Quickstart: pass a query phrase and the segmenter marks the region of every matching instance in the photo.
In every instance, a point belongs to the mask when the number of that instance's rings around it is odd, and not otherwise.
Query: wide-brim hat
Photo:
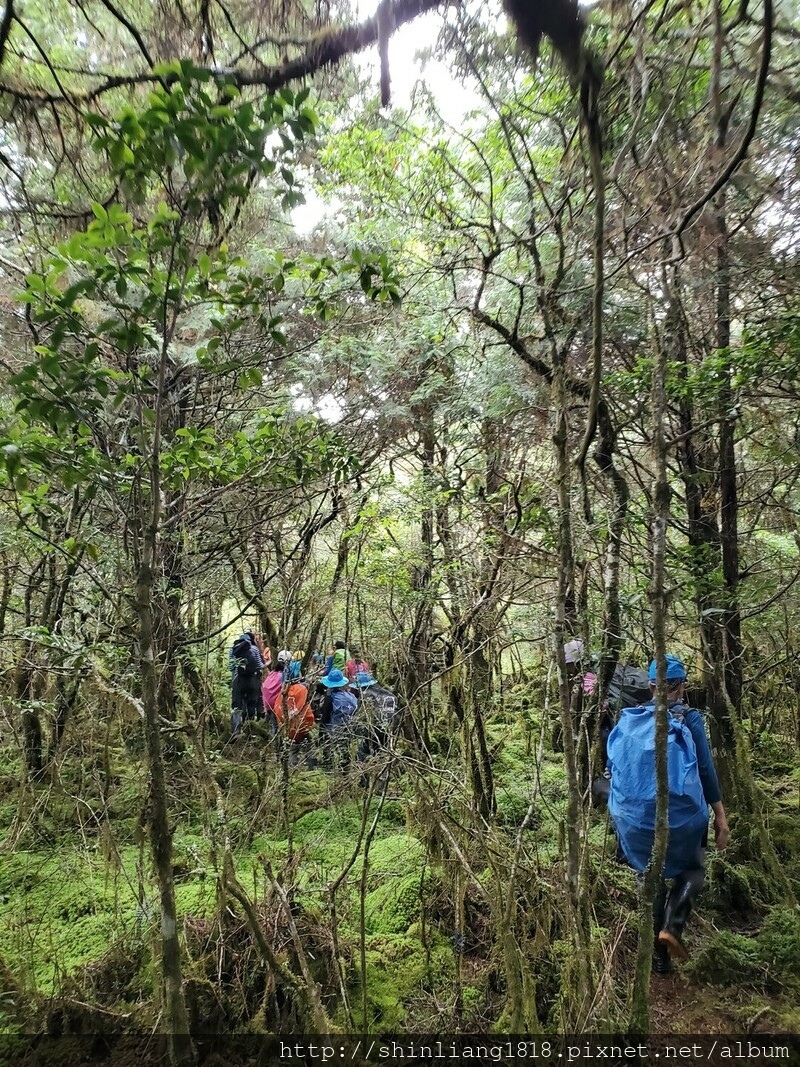
[[[376,680],[369,671],[358,671],[355,675],[353,684],[359,688],[366,688],[377,684]]]
[[[349,680],[340,669],[332,669],[327,676],[320,679],[322,685],[328,688],[338,688],[343,687],[349,684]]]

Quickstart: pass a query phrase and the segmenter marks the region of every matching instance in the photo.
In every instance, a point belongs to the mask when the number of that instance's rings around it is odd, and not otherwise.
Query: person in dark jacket
[[[246,631],[233,644],[229,654],[229,663],[231,671],[231,702],[232,708],[231,721],[232,734],[235,738],[240,735],[243,720],[256,718],[263,710],[261,686],[261,677],[265,664],[256,636],[252,631]]]
[[[682,941],[682,935],[694,902],[704,885],[708,830],[706,817],[706,828],[698,834],[697,842],[681,841],[681,851],[691,857],[685,869],[676,876],[668,893],[664,876],[660,878],[653,905],[654,932],[655,938],[653,966],[657,974],[670,973],[672,959],[688,959],[688,953]],[[667,702],[670,713],[681,720],[690,732],[694,744],[703,799],[713,812],[716,846],[722,850],[728,845],[729,831],[716,770],[700,712],[685,705],[686,667],[676,655],[666,655]],[[609,743],[609,762],[612,794],[614,789],[613,731]],[[654,693],[656,684],[656,661],[652,660],[649,670],[650,689]],[[648,711],[649,705],[641,708]]]
[[[399,704],[394,693],[379,685],[369,670],[356,672],[353,682],[353,686],[357,693],[359,706],[357,716],[358,720],[359,746],[357,759],[360,763],[383,750],[388,749],[399,725]]]

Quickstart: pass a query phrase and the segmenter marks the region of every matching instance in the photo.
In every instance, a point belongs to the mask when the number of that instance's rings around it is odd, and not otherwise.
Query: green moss
[[[768,733],[761,733],[753,738],[751,745],[751,752],[755,774],[766,775],[769,780],[773,779],[775,775],[791,771],[794,763],[792,750],[788,749],[784,738]]]
[[[324,808],[318,807],[304,815],[295,822],[294,831],[295,842],[309,842],[315,839],[321,841],[336,838],[344,838],[355,841],[359,831],[362,819],[361,810],[355,805],[345,805],[335,808]]]
[[[715,933],[686,968],[696,979],[722,987],[743,987],[751,986],[777,993],[795,986],[800,978],[800,915],[796,910],[786,907],[777,907],[768,916],[759,934],[753,939],[728,931]]]
[[[367,932],[371,934],[405,934],[410,926],[419,917],[421,905],[420,875],[417,872],[396,878],[385,880],[365,898],[365,915]]]
[[[638,908],[639,895],[635,872],[628,865],[606,861],[598,871],[594,885],[594,896],[599,913],[605,918],[609,916],[618,919],[622,918],[625,911],[634,911]]]
[[[61,993],[94,1004],[123,1004],[123,1012],[151,1011],[155,1024],[153,947],[157,942],[158,899],[146,844],[143,850],[146,906],[138,905],[140,850],[123,844],[144,807],[142,767],[118,751],[111,793],[112,833],[122,859],[103,860],[103,845],[82,851],[72,828],[79,814],[74,798],[46,787],[36,796],[49,811],[28,840],[46,840],[48,851],[0,856],[0,950],[19,990]],[[431,829],[423,804],[415,827],[413,787],[401,772],[391,783],[395,800],[385,802],[370,853],[365,902],[367,1018],[362,1020],[359,901],[362,861],[359,855],[337,896],[339,946],[356,1027],[392,1032],[429,1027],[456,1003],[452,889],[442,881],[452,868],[444,846],[437,861],[426,851]],[[316,770],[294,769],[289,782],[289,814],[293,821],[294,859],[289,863],[277,767],[253,744],[231,757],[227,748],[214,759],[214,771],[225,792],[238,877],[260,908],[265,908],[265,874],[257,857],[264,854],[296,903],[296,918],[330,1011],[337,1013],[338,981],[331,959],[327,888],[351,856],[363,822],[362,794]],[[558,1030],[570,1013],[572,946],[559,923],[565,779],[561,755],[546,753],[537,776],[517,706],[506,692],[506,707],[487,728],[493,757],[499,815],[490,839],[499,867],[510,854],[532,792],[537,791],[531,832],[525,839],[518,884],[517,937],[525,957],[538,1016]],[[245,924],[230,924],[221,951],[232,978],[221,987],[216,980],[220,954],[212,950],[218,886],[207,825],[215,816],[192,780],[191,760],[176,760],[170,767],[177,907],[187,934],[186,982],[193,1020],[223,1029],[259,1017],[253,1032],[276,1025],[263,1001],[264,972]],[[760,1004],[770,1005],[769,1026],[791,1029],[789,1001],[800,981],[800,937],[797,914],[786,908],[771,912],[757,938],[715,933],[690,966],[689,981],[722,983],[740,1003],[743,985],[756,1016]],[[609,861],[614,844],[605,818],[593,813],[589,829],[589,861],[597,872],[591,883],[597,952],[619,944],[611,1001],[629,978],[624,970],[636,940],[632,925],[615,941],[638,899],[633,871]],[[469,894],[466,900],[468,945],[462,962],[461,1025],[481,1030],[500,1019],[505,999],[504,963],[489,909]],[[767,889],[758,865],[744,856],[757,840],[743,824],[743,852],[712,857],[703,905],[716,905],[727,918],[732,909],[766,909]],[[799,863],[800,836],[795,815],[772,805],[768,830],[787,874]],[[481,844],[456,831],[484,885],[492,893],[499,891]],[[92,773],[76,758],[71,791],[90,799]],[[457,821],[471,822],[462,798],[450,793],[442,802]],[[0,757],[0,802],[14,818],[18,783],[3,795]],[[368,826],[378,806],[374,800],[367,815]],[[597,956],[598,973],[608,962]]]
[[[406,804],[402,801],[386,801],[383,806],[382,813],[382,823],[389,825],[393,825],[405,827],[407,814],[406,809]]]
[[[790,814],[783,812],[772,813],[768,821],[768,832],[775,849],[777,857],[788,877],[796,883],[800,883],[800,819],[795,811]]]
[[[755,909],[759,898],[760,880],[756,872],[748,865],[731,863],[727,858],[719,853],[713,853],[708,865],[704,901],[727,915],[732,910],[738,912],[747,912]]]
[[[485,997],[485,992],[475,986],[469,985],[462,986],[462,1002],[465,1012],[469,1014],[480,1011]]]
[[[419,940],[404,936],[382,935],[367,939],[367,1023],[370,1029],[379,1029],[385,1032],[401,1032],[406,1028],[410,1004],[432,985],[440,989],[445,981],[452,980],[455,972],[451,947],[442,941],[433,944],[429,958]],[[363,1022],[360,1012],[361,992],[358,988],[353,995],[354,1016],[357,1026]]]
[[[800,913],[795,909],[787,907],[776,907],[767,917],[756,939],[758,956],[767,968],[781,980],[800,980]]]
[[[527,782],[523,780],[510,786],[504,785],[499,786],[496,791],[497,811],[497,820],[500,825],[515,829],[523,822],[527,813],[533,787],[533,782]],[[535,829],[541,824],[543,813],[541,806],[534,805],[532,816],[528,823],[529,829]]]
[[[215,766],[214,775],[220,788],[234,794],[238,797],[253,798],[258,796],[259,788],[258,776],[255,768],[248,764],[219,760]]]
[[[135,883],[135,854],[123,852],[122,867],[108,863],[95,853],[77,853],[63,850],[45,857],[23,853],[2,857],[2,872],[10,894],[4,899],[0,897],[0,923],[6,927],[3,938],[3,952],[8,965],[28,985],[46,994],[56,990],[65,976],[87,963],[102,956],[111,944],[126,937],[136,921],[137,904],[131,885]]]
[[[14,854],[0,854],[0,898],[8,898],[13,892],[28,893],[43,881],[43,869],[47,864],[47,860],[35,853],[25,852],[19,852]]]
[[[561,762],[556,763],[544,761],[540,768],[539,780],[542,797],[547,801],[554,802],[565,800],[567,795],[567,785],[565,772]]]
[[[212,916],[216,906],[216,883],[214,879],[210,879],[203,881],[193,881],[175,886],[176,908],[180,916],[205,917]]]
[[[415,870],[419,874],[419,867],[424,854],[424,847],[418,839],[405,833],[389,835],[373,842],[370,853],[369,862],[372,880],[378,875],[397,873]]]

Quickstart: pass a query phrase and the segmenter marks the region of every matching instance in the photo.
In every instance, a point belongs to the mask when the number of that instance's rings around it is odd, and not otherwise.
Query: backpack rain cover
[[[611,772],[609,811],[622,849],[630,865],[640,873],[649,865],[654,840],[656,799],[655,744],[655,707],[651,705],[623,709],[619,721],[608,737],[608,762]],[[675,877],[692,866],[698,845],[708,825],[709,814],[700,779],[695,744],[690,731],[681,718],[669,713],[667,738],[668,800],[669,839],[663,875],[668,878]]]

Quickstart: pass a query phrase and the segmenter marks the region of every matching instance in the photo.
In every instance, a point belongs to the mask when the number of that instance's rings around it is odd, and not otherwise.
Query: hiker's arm
[[[698,763],[698,768],[705,800],[713,808],[721,802],[721,792],[713,759],[701,715],[697,710],[691,709],[685,714],[684,721],[694,739]]]
[[[711,806],[714,813],[714,823],[715,839],[717,848],[721,850],[727,847],[729,840],[729,827],[722,802],[721,800]]]

